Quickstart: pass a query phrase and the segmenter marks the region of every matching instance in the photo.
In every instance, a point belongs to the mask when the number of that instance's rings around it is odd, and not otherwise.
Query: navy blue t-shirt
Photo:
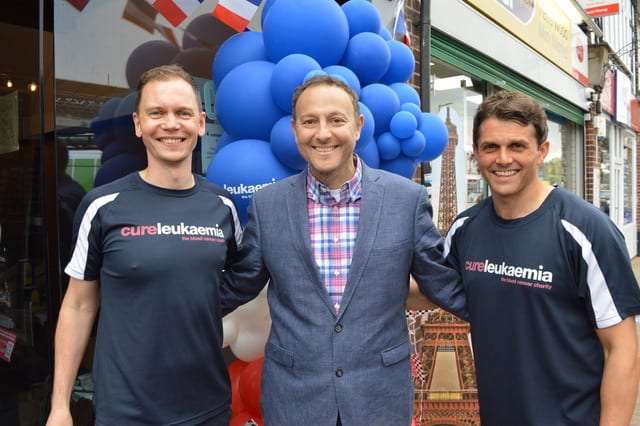
[[[227,192],[197,176],[194,188],[183,190],[169,190],[149,185],[135,173],[89,192],[83,200],[76,215],[74,236],[75,246],[72,258],[65,271],[72,277],[82,280],[99,280],[101,301],[93,373],[95,388],[94,402],[98,425],[190,425],[200,423],[229,408],[230,386],[221,350],[223,340],[218,285],[218,278],[227,263],[236,256],[241,232],[235,208]]]
[[[628,316],[640,313],[640,292],[633,274],[623,237],[614,224],[594,206],[565,190],[556,187],[536,211],[525,217],[507,221],[497,216],[490,198],[460,214],[451,227],[445,242],[445,253],[462,275],[469,309],[474,356],[476,365],[482,423],[489,426],[520,425],[598,425],[600,412],[600,386],[603,370],[603,350],[594,329],[615,325]]]

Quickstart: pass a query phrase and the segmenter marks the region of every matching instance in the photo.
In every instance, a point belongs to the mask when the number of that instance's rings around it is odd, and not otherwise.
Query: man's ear
[[[132,115],[133,120],[134,124],[135,133],[138,138],[141,138],[142,136],[140,121],[137,112],[133,112]]]
[[[546,139],[543,143],[538,145],[538,151],[540,156],[539,159],[539,164],[542,164],[544,161],[549,152],[550,148],[550,141]]]

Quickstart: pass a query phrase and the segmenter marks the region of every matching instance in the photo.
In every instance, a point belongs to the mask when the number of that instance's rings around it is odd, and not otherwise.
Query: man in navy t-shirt
[[[480,171],[490,186],[492,196],[459,215],[451,227],[446,239],[445,252],[461,273],[467,297],[478,383],[482,425],[628,425],[633,412],[638,386],[637,340],[634,316],[640,312],[640,295],[622,235],[608,217],[590,204],[561,188],[555,188],[539,178],[538,172],[549,150],[546,117],[543,109],[528,97],[518,93],[500,92],[482,102],[475,119],[473,132],[474,154]]]
[[[126,425],[189,425],[226,426],[229,420],[230,388],[222,353],[222,326],[218,279],[226,265],[236,259],[241,232],[234,205],[226,191],[191,173],[192,150],[206,127],[196,88],[190,76],[176,65],[150,69],[140,78],[138,104],[133,117],[137,136],[142,138],[147,152],[148,168],[90,191],[78,207],[74,228],[74,253],[65,271],[71,278],[62,304],[55,338],[55,372],[51,411],[47,426],[73,425],[68,405],[73,383],[99,307],[100,311],[93,369],[96,426]]]

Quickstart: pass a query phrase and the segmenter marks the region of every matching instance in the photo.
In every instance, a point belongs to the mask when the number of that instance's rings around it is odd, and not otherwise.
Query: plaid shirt
[[[355,175],[339,189],[331,190],[312,176],[311,172],[307,172],[307,205],[311,246],[315,261],[318,267],[321,278],[334,305],[335,311],[339,311],[341,299],[345,288],[351,264],[354,244],[357,236],[360,212],[362,186],[361,182],[362,170],[360,159],[356,159],[357,165]]]

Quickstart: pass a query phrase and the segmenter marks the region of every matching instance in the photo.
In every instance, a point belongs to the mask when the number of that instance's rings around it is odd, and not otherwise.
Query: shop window
[[[432,86],[431,111],[441,117],[446,124],[449,131],[449,145],[443,154],[431,163],[432,203],[438,228],[445,233],[451,222],[457,214],[481,201],[487,194],[487,187],[478,170],[473,154],[473,143],[472,139],[473,119],[485,92],[485,83],[441,61],[435,60],[432,69]]]
[[[572,192],[576,193],[580,193],[580,161],[581,155],[580,148],[582,145],[581,132],[578,131],[578,126],[553,114],[548,113],[549,118],[548,122],[548,139],[550,142],[550,150],[542,166],[539,170],[539,174],[541,179],[552,185],[562,187]]]
[[[625,225],[633,222],[633,198],[634,196],[633,187],[634,189],[633,180],[634,163],[633,158],[633,145],[635,138],[633,134],[625,134],[623,166],[624,167],[623,184],[624,188],[623,199],[623,222]]]
[[[610,215],[611,201],[612,194],[611,193],[611,165],[609,147],[609,137],[598,137],[598,148],[599,170],[599,200],[600,208],[605,214]]]

